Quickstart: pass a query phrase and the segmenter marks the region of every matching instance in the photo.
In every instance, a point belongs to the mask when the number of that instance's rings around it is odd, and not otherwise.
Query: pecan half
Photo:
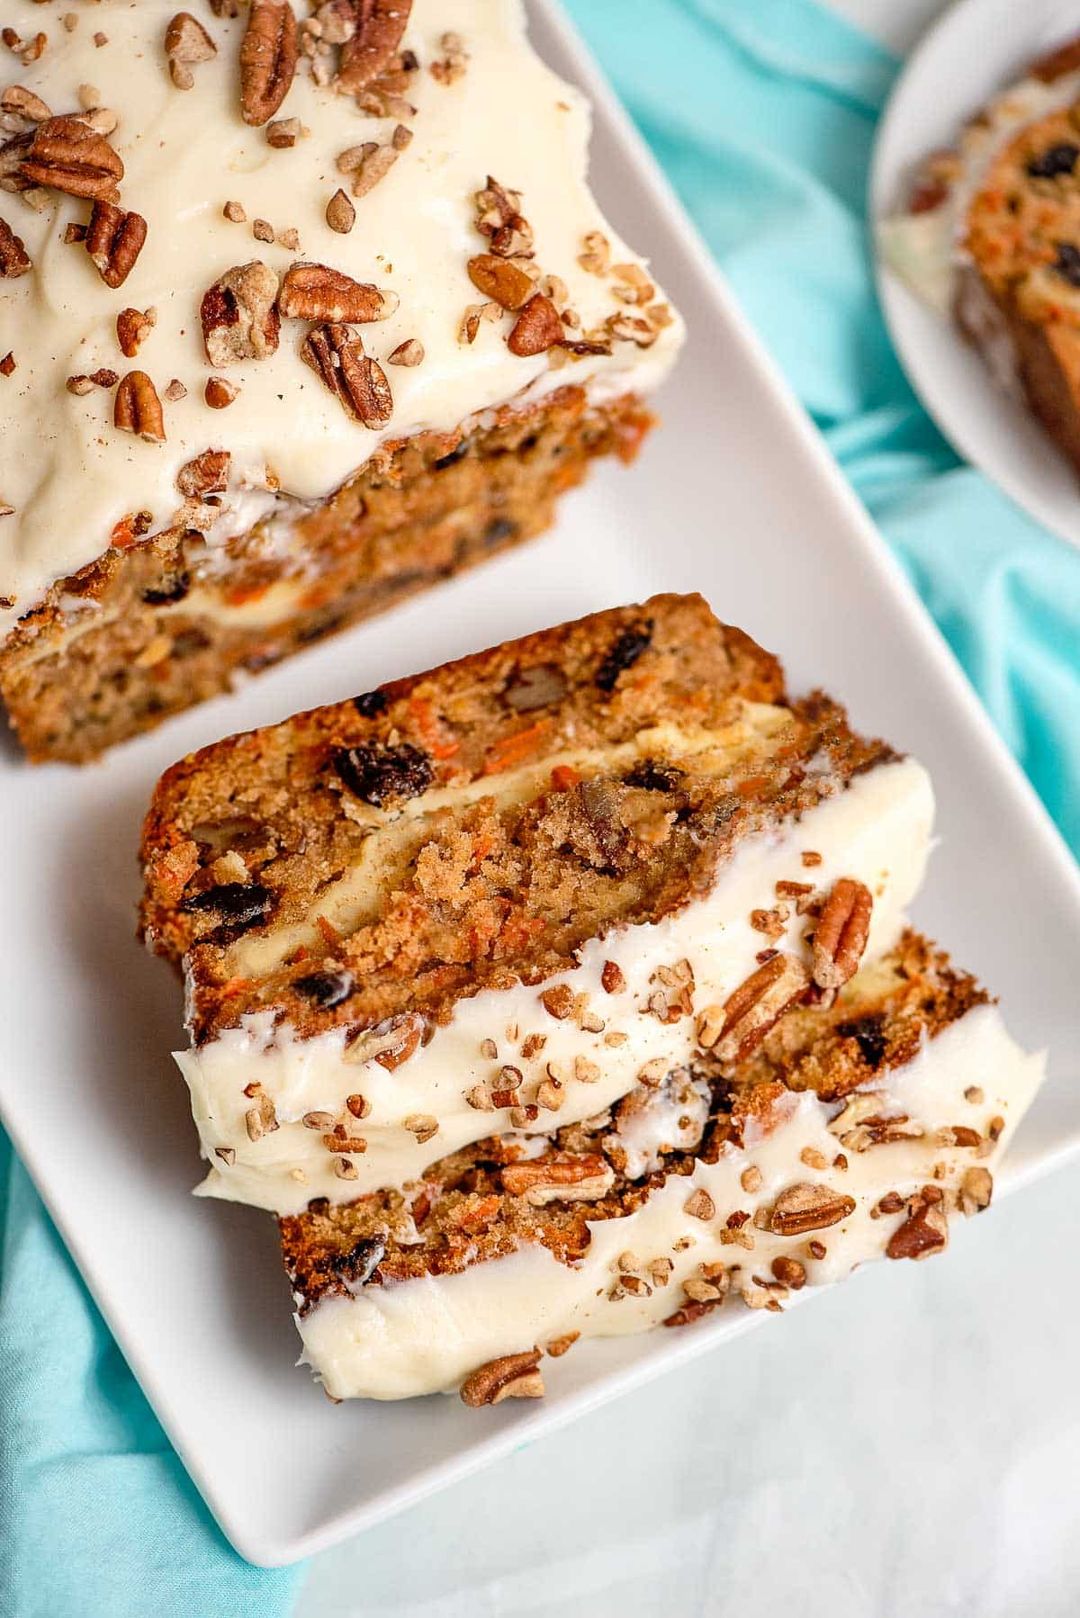
[[[466,1378],[460,1389],[460,1398],[471,1407],[494,1405],[508,1398],[538,1398],[543,1396],[545,1391],[542,1375],[539,1370],[540,1351],[535,1349],[502,1356],[479,1367]]]
[[[809,985],[809,974],[797,957],[781,952],[761,966],[733,992],[723,1006],[723,1020],[714,1040],[715,1053],[723,1063],[731,1063],[745,1059],[761,1042],[789,1006],[803,997]],[[717,1018],[708,1015],[715,1008],[707,1008],[699,1025],[699,1040],[713,1037]]]
[[[911,1208],[905,1222],[894,1231],[886,1247],[886,1256],[891,1259],[908,1259],[920,1261],[945,1248],[948,1242],[948,1228],[946,1215],[939,1204],[918,1199]]]
[[[195,79],[190,66],[210,59],[218,53],[216,45],[201,23],[190,12],[179,12],[168,23],[164,39],[164,47],[173,84],[179,89],[187,90],[193,87]]]
[[[229,452],[208,449],[184,464],[177,474],[177,485],[181,493],[190,498],[201,498],[209,494],[224,493],[227,487],[231,458]]]
[[[470,279],[481,293],[507,310],[517,310],[528,301],[535,291],[533,281],[521,268],[509,260],[493,254],[478,254],[469,260],[467,268]]]
[[[872,896],[866,885],[854,879],[845,877],[836,880],[816,926],[812,950],[812,974],[814,982],[823,989],[839,989],[854,976],[866,947],[873,904]]]
[[[289,268],[283,279],[278,300],[278,309],[281,316],[318,322],[345,323],[365,323],[387,318],[398,306],[398,295],[391,291],[383,292],[371,284],[359,283],[344,273],[316,263],[296,262]]]
[[[803,1182],[786,1188],[777,1198],[769,1219],[769,1229],[778,1235],[793,1236],[835,1225],[854,1211],[856,1205],[854,1199],[825,1185]]]
[[[120,381],[114,400],[114,425],[122,430],[134,433],[150,443],[164,443],[166,438],[162,406],[152,380],[144,371],[133,370]]]
[[[298,60],[297,23],[289,0],[252,0],[247,26],[240,50],[241,110],[244,122],[258,127],[268,122],[279,109],[292,84]]]
[[[75,116],[58,116],[40,122],[29,139],[18,163],[18,176],[29,185],[47,186],[71,195],[90,198],[111,198],[124,174],[124,164],[105,137]]]
[[[594,1200],[604,1196],[614,1182],[614,1174],[609,1164],[598,1154],[585,1154],[575,1157],[537,1159],[505,1166],[502,1171],[502,1186],[512,1195],[521,1195],[530,1206],[541,1207],[552,1201],[579,1201]]]
[[[10,85],[0,93],[0,129],[16,134],[32,131],[33,127],[51,116],[51,110],[43,100],[31,91],[20,85]]]
[[[391,417],[393,401],[389,383],[380,365],[363,352],[361,340],[345,324],[330,323],[313,327],[301,347],[301,356],[339,400],[348,415],[370,429],[381,427]]]
[[[202,301],[201,320],[206,354],[212,366],[223,367],[251,359],[263,359],[274,353],[278,347],[280,323],[276,305],[279,277],[260,260],[230,269],[208,289]]]
[[[514,325],[507,338],[507,345],[511,352],[520,357],[529,357],[546,351],[560,342],[563,335],[563,326],[557,311],[550,299],[540,293],[535,293],[523,306]]]
[[[27,273],[32,267],[32,262],[25,249],[25,244],[4,220],[0,218],[0,278],[15,279]]]
[[[122,209],[111,202],[97,198],[94,203],[85,240],[86,248],[106,285],[115,289],[124,282],[133,267],[146,240],[147,223],[140,214]]]
[[[361,90],[388,66],[398,49],[410,14],[412,0],[352,0],[351,9],[354,27],[351,37],[343,43],[336,87],[341,93],[354,94]]]

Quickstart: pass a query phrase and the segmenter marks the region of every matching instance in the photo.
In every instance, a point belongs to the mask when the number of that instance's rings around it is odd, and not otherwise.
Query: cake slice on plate
[[[616,1104],[648,1075],[682,1068],[702,1050],[744,1051],[788,1005],[823,998],[895,943],[924,870],[933,811],[929,781],[920,765],[852,732],[840,707],[821,694],[790,701],[778,663],[739,631],[719,624],[700,597],[663,596],[554,628],[206,749],[174,766],[160,782],[145,825],[143,929],[150,944],[185,971],[191,1049],[179,1057],[209,1167],[203,1191],[287,1213],[419,1179],[430,1164],[495,1133],[541,1137]]]
[[[1019,1051],[985,992],[919,936],[907,932],[890,954],[849,981],[830,1004],[792,1008],[744,1059],[701,1049],[687,1064],[650,1077],[613,1107],[542,1137],[500,1134],[447,1157],[411,1184],[336,1207],[321,1203],[281,1222],[283,1255],[295,1293],[305,1357],[332,1396],[392,1398],[459,1388],[467,1404],[482,1405],[544,1393],[545,1356],[560,1357],[580,1339],[690,1325],[723,1306],[780,1311],[807,1289],[839,1279],[872,1258],[924,1259],[945,1249],[953,1221],[990,1205],[998,1160],[1042,1078],[1042,1060]]]

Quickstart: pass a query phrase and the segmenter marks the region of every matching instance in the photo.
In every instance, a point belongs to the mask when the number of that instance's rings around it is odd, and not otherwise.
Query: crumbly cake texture
[[[729,1302],[779,1313],[806,1288],[830,1283],[875,1258],[922,1260],[946,1249],[953,1220],[989,1207],[999,1158],[1040,1081],[1042,1063],[1016,1049],[984,991],[924,939],[908,931],[892,953],[850,980],[831,1003],[787,1013],[748,1062],[722,1072],[710,1056],[636,1089],[614,1109],[528,1145],[516,1134],[484,1141],[433,1166],[421,1181],[340,1208],[321,1204],[280,1223],[283,1258],[293,1286],[306,1359],[334,1398],[364,1394],[385,1399],[458,1387],[466,1404],[481,1405],[543,1394],[542,1355],[559,1358],[580,1338],[690,1325]]]
[[[157,1],[99,0],[92,18],[11,0],[0,84],[0,419],[0,693],[29,756],[81,761],[299,647],[547,527],[557,499],[599,454],[630,459],[652,420],[641,400],[669,370],[683,329],[642,263],[608,228],[585,184],[588,107],[531,53],[521,0],[257,1],[200,18]]]
[[[931,153],[916,176],[908,200],[908,216],[886,226],[885,245],[897,268],[934,301],[948,304],[962,331],[983,354],[1000,384],[1021,397],[1064,453],[1080,470],[1080,40],[1079,36],[1033,62],[1025,76],[968,123],[955,149]]]

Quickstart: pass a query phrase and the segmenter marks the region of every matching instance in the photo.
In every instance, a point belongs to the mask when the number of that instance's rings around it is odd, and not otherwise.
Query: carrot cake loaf
[[[907,932],[893,952],[845,984],[831,1002],[792,1008],[747,1057],[700,1048],[686,1064],[650,1076],[614,1106],[542,1136],[496,1135],[446,1157],[411,1184],[336,1207],[323,1202],[280,1222],[284,1259],[295,1293],[304,1356],[333,1397],[395,1398],[457,1388],[470,1406],[543,1394],[547,1357],[558,1358],[582,1338],[688,1326],[727,1304],[779,1312],[808,1288],[835,1281],[872,1258],[921,1260],[945,1249],[953,1220],[989,1206],[998,1159],[1041,1080],[1042,1060],[1020,1052],[985,993],[922,939]]]
[[[338,1203],[422,1177],[429,1165],[496,1133],[541,1137],[617,1104],[642,1078],[684,1068],[703,1044],[724,1054],[745,1049],[788,1004],[830,996],[857,968],[894,946],[926,864],[932,815],[931,787],[921,765],[851,731],[841,708],[822,694],[789,701],[778,662],[738,631],[719,624],[700,597],[663,596],[553,629],[211,747],[176,764],[159,783],[145,826],[143,930],[150,945],[184,968],[191,1050],[179,1056],[209,1170],[202,1191],[295,1215],[315,1197]]]
[[[0,696],[30,758],[82,761],[304,645],[546,528],[558,499],[601,453],[631,459],[651,420],[644,399],[671,367],[683,329],[643,264],[607,226],[585,184],[588,107],[530,51],[521,0],[219,0],[190,13],[158,0],[104,0],[72,9],[8,0],[0,81]]]
[[[1063,452],[1080,468],[1080,40],[1079,36],[1031,64],[1025,75],[967,123],[954,149],[932,152],[915,176],[903,213],[881,226],[881,243],[887,260],[921,297],[956,322],[985,358],[998,383],[1025,402]]]

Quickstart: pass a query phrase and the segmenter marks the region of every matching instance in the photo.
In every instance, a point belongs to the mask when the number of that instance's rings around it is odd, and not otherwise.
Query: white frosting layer
[[[977,1162],[993,1169],[1043,1077],[1043,1057],[1026,1055],[1012,1042],[995,1007],[975,1009],[924,1047],[913,1063],[890,1077],[882,1110],[903,1112],[926,1131],[923,1138],[846,1151],[847,1170],[832,1167],[841,1143],[828,1125],[838,1106],[821,1103],[812,1093],[802,1094],[789,1121],[748,1149],[732,1149],[714,1165],[699,1164],[691,1176],[672,1178],[637,1211],[621,1219],[592,1223],[588,1253],[577,1267],[563,1266],[544,1247],[529,1247],[454,1275],[367,1287],[356,1296],[327,1299],[298,1321],[305,1355],[331,1396],[391,1399],[457,1388],[466,1375],[489,1360],[576,1332],[592,1338],[642,1331],[673,1314],[684,1302],[683,1281],[698,1276],[701,1264],[739,1265],[731,1287],[759,1307],[770,1296],[753,1279],[771,1280],[771,1261],[780,1255],[800,1260],[813,1287],[843,1278],[858,1264],[882,1256],[891,1234],[905,1220],[904,1212],[872,1218],[871,1210],[889,1190],[908,1196],[925,1184],[956,1185],[966,1169]],[[729,1214],[769,1208],[786,1186],[819,1182],[856,1200],[854,1212],[832,1227],[797,1237],[780,1237],[747,1222],[751,1251],[722,1240]],[[990,1155],[940,1145],[932,1132],[962,1123],[984,1133],[995,1114],[1008,1126]],[[687,1201],[699,1187],[713,1199],[715,1216],[704,1221],[687,1212]],[[617,1284],[629,1252],[645,1285],[629,1293]],[[658,1285],[647,1267],[657,1259],[671,1260],[668,1284]],[[752,1165],[762,1176],[759,1188],[748,1196],[740,1179]],[[820,1151],[829,1167],[815,1170],[799,1156]],[[975,1106],[963,1094],[976,1083],[985,1097]],[[811,1237],[824,1245],[825,1256],[816,1260],[808,1250]]]
[[[247,1016],[240,1026],[176,1058],[189,1086],[203,1153],[212,1166],[200,1191],[283,1212],[299,1212],[315,1196],[346,1202],[367,1191],[417,1178],[426,1165],[474,1140],[514,1128],[509,1110],[479,1111],[465,1099],[472,1087],[494,1080],[503,1062],[516,1065],[523,1073],[522,1100],[530,1102],[552,1063],[564,1077],[564,1101],[558,1112],[541,1110],[529,1130],[541,1133],[601,1111],[632,1089],[644,1064],[659,1059],[672,1068],[686,1062],[696,1047],[694,1015],[666,1024],[642,1010],[657,984],[649,982],[657,968],[688,959],[694,972],[694,1011],[723,1000],[755,969],[757,954],[767,946],[806,955],[805,922],[792,903],[783,936],[770,939],[750,925],[751,911],[776,906],[776,881],[809,881],[824,892],[842,875],[861,879],[875,896],[867,961],[893,946],[924,873],[934,805],[928,775],[918,763],[907,759],[873,768],[795,822],[748,839],[739,846],[709,895],[659,924],[629,928],[584,946],[578,968],[544,984],[565,983],[603,1019],[602,1031],[586,1032],[572,1019],[558,1021],[544,1010],[536,987],[484,992],[458,1003],[452,1021],[396,1070],[344,1060],[345,1030],[300,1041],[269,1012]],[[352,1156],[356,1178],[340,1179],[320,1128],[305,1127],[300,1120],[312,1112],[327,1114],[367,1142],[366,1152]],[[271,1100],[280,1127],[252,1142],[245,1121],[253,1103],[244,1088],[257,1081]],[[626,988],[608,995],[600,984],[607,959],[620,965]],[[404,1123],[421,1117],[436,1120],[439,1132],[422,1141]],[[519,1045],[531,1032],[547,1036],[543,1049],[529,1061]],[[359,1121],[346,1110],[346,1097],[360,1094],[371,1110]],[[576,1056],[599,1070],[590,1083],[573,1077]],[[805,849],[821,854],[822,864],[807,870],[799,857]],[[480,1045],[490,1038],[499,1049],[496,1061],[484,1056]],[[626,1034],[621,1045],[609,1044],[611,1034]]]
[[[577,264],[585,233],[601,229],[611,241],[611,263],[638,262],[602,219],[585,184],[588,106],[537,59],[525,41],[522,0],[415,0],[404,42],[422,62],[410,89],[413,139],[384,178],[356,202],[356,224],[348,236],[329,229],[325,203],[348,179],[336,170],[336,157],[351,145],[388,142],[397,120],[372,118],[301,70],[277,117],[298,118],[310,132],[291,149],[274,149],[240,118],[237,55],[247,9],[232,21],[198,13],[218,47],[216,57],[194,67],[195,87],[183,93],[170,83],[162,43],[174,0],[107,0],[78,8],[74,33],[61,27],[60,8],[9,0],[3,20],[27,39],[43,28],[50,38],[42,59],[26,68],[6,49],[0,58],[0,87],[21,82],[58,114],[78,111],[80,85],[90,85],[121,119],[111,141],[125,165],[121,202],[148,220],[147,243],[125,284],[110,291],[82,246],[63,244],[64,226],[88,218],[89,204],[51,192],[40,214],[18,196],[3,192],[3,215],[25,242],[34,270],[0,285],[0,355],[13,350],[18,369],[0,382],[0,495],[16,512],[0,520],[0,594],[17,598],[0,629],[34,605],[52,581],[101,555],[119,518],[143,509],[163,528],[179,504],[177,469],[209,446],[232,452],[234,499],[265,486],[268,467],[288,495],[325,498],[369,457],[379,442],[427,428],[449,430],[478,411],[574,381],[598,398],[652,387],[668,369],[682,337],[677,319],[647,351],[620,340],[612,353],[552,369],[546,356],[516,358],[505,345],[509,319],[482,325],[472,347],[458,341],[462,311],[482,298],[466,276],[467,259],[487,246],[475,227],[474,195],[489,174],[521,192],[540,267],[563,280],[585,330],[621,309],[610,279],[588,273]],[[396,313],[363,329],[365,347],[382,362],[405,339],[419,338],[427,356],[417,368],[386,367],[395,401],[392,418],[381,435],[358,426],[298,356],[306,324],[285,320],[275,356],[228,369],[243,392],[227,411],[212,411],[202,398],[208,375],[198,312],[203,293],[225,270],[259,258],[281,273],[296,259],[322,263],[398,294]],[[111,390],[75,397],[64,389],[67,377],[111,366],[122,374],[134,365],[149,372],[160,394],[174,377],[189,389],[185,400],[164,404],[167,443],[156,446],[113,428]],[[125,307],[156,309],[158,321],[133,362],[124,360],[115,341],[115,316]],[[448,85],[430,75],[446,30],[459,32],[469,57],[465,76]],[[299,231],[299,252],[253,239],[254,219]],[[221,213],[229,199],[242,203],[249,223],[229,223]]]
[[[926,302],[944,316],[952,312],[956,270],[969,261],[966,249],[968,211],[998,154],[1024,127],[1080,98],[1080,71],[1047,83],[1031,76],[1020,81],[991,102],[982,117],[964,127],[957,149],[963,169],[940,207],[917,214],[903,214],[880,221],[877,230],[879,247],[888,265]],[[999,361],[994,367],[1003,386],[1011,380],[1011,354],[1007,367]]]

